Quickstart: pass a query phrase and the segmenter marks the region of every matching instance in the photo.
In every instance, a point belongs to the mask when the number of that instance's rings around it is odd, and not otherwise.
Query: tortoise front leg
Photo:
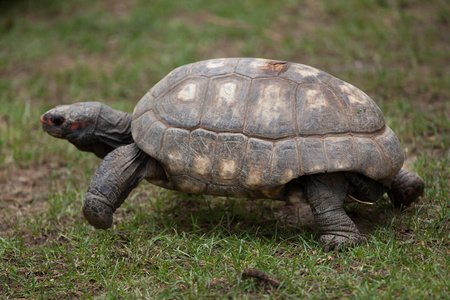
[[[320,238],[320,242],[325,245],[324,252],[335,249],[339,249],[358,244],[363,240],[356,226],[344,211],[343,206],[344,201],[348,188],[348,184],[343,174],[338,173],[332,174],[309,175],[306,184],[306,193],[307,199],[311,207],[316,223],[321,234]]]
[[[92,180],[85,197],[82,209],[84,216],[90,224],[99,229],[106,229],[112,226],[113,219],[113,214],[118,207],[122,204],[132,190],[145,178],[158,178],[164,174],[164,172],[158,163],[141,150],[134,144],[134,143],[129,145],[120,147],[108,154],[98,168]]]

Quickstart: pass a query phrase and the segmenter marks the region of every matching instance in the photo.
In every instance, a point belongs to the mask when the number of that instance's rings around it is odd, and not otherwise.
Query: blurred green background
[[[332,297],[390,298],[404,296],[411,299],[426,297],[439,298],[448,293],[449,222],[450,74],[450,3],[445,0],[362,0],[336,1],[330,0],[192,1],[46,0],[0,1],[0,295],[9,298],[104,297],[151,298],[294,298],[298,296],[313,298]],[[394,210],[385,201],[373,208],[349,206],[351,216],[360,219],[367,242],[352,251],[325,255],[315,242],[317,233],[301,220],[284,222],[285,215],[292,217],[283,204],[264,201],[260,203],[184,195],[142,185],[118,212],[117,226],[105,233],[94,231],[84,223],[79,210],[84,193],[99,162],[93,155],[79,152],[67,142],[53,139],[40,129],[39,116],[54,105],[85,101],[101,101],[117,109],[132,112],[135,104],[151,87],[173,69],[181,65],[210,58],[246,56],[278,59],[311,65],[351,83],[366,92],[383,110],[388,124],[398,135],[405,150],[406,167],[422,176],[428,185],[425,196],[414,206],[402,212]],[[243,280],[238,276],[244,267],[256,267],[275,276],[283,284],[277,289],[256,281]]]

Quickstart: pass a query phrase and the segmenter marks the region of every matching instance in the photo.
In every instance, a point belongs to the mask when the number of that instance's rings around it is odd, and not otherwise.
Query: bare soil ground
[[[27,168],[13,167],[6,169],[0,169],[0,190],[2,191],[0,195],[0,235],[6,233],[19,222],[29,219],[33,215],[39,214],[41,212],[48,211],[47,195],[56,189],[62,189],[63,183],[57,184],[57,181],[51,179],[52,172],[57,172],[58,165],[48,163],[46,164],[34,164]],[[61,181],[65,176],[60,174]]]

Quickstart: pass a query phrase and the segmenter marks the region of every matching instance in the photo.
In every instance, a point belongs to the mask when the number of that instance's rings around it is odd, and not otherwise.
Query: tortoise
[[[163,188],[189,193],[244,198],[259,198],[287,200],[299,191],[303,192],[312,210],[325,250],[339,249],[360,243],[362,239],[355,225],[343,209],[344,200],[353,199],[373,203],[387,192],[395,206],[408,205],[424,193],[424,184],[420,177],[402,168],[404,157],[400,142],[394,133],[386,124],[381,110],[370,97],[352,85],[310,66],[282,61],[252,58],[225,58],[202,61],[182,66],[172,71],[145,94],[135,107],[133,114],[117,111],[101,103],[89,102],[58,106],[41,116],[42,128],[50,135],[68,140],[81,150],[92,152],[103,159],[94,176],[85,196],[82,211],[89,223],[102,230],[112,226],[114,212],[143,179]]]

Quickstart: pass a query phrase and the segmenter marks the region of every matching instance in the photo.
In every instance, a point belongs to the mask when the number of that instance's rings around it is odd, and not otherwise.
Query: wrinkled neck
[[[132,143],[133,143],[133,140],[131,132],[131,126],[132,116],[131,114],[113,109],[106,105],[102,104],[98,115],[96,124],[94,130],[92,134],[102,142],[114,148]]]

